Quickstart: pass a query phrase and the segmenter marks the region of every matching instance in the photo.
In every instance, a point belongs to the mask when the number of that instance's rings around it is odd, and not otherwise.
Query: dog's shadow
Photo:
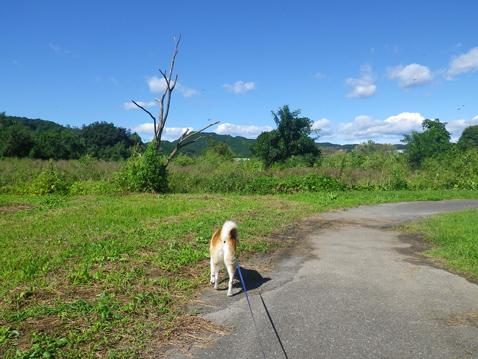
[[[251,291],[260,288],[264,284],[271,280],[271,278],[267,278],[262,276],[257,270],[240,267],[240,269],[244,282],[245,287],[247,291]],[[233,295],[236,295],[244,292],[243,285],[239,274],[239,270],[236,270],[234,277],[235,280],[233,284],[233,288],[241,290],[235,291]]]

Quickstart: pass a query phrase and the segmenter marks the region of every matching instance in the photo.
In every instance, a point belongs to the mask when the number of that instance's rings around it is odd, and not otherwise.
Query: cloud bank
[[[312,128],[314,130],[320,130],[318,142],[351,143],[357,143],[369,140],[373,140],[380,143],[399,143],[403,138],[403,134],[409,134],[413,131],[422,132],[422,123],[426,118],[419,113],[407,112],[403,112],[399,114],[391,116],[383,120],[379,119],[375,119],[371,116],[365,115],[361,115],[354,118],[351,122],[345,123],[339,123],[336,127],[331,120],[325,118],[314,122]],[[263,132],[267,132],[275,129],[270,126],[257,126],[252,124],[246,125],[237,125],[229,123],[223,123],[212,129],[212,132],[234,136],[240,136],[252,139],[256,138]],[[451,133],[453,142],[460,137],[461,133],[467,126],[478,125],[478,115],[470,119],[463,119],[447,122],[446,128]],[[154,134],[153,123],[145,123],[137,126],[130,127],[130,131],[140,134],[145,141],[152,141]],[[163,134],[163,139],[171,141],[177,140],[188,128],[191,131],[195,130],[190,127],[165,127]]]

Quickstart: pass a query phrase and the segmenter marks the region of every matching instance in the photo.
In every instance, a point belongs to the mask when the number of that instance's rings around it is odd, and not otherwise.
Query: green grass
[[[199,318],[186,315],[184,306],[196,292],[208,284],[208,242],[213,232],[227,219],[234,219],[240,227],[239,259],[243,259],[255,252],[267,252],[286,243],[269,234],[282,231],[293,222],[322,211],[359,205],[412,200],[435,200],[451,198],[478,198],[477,191],[403,191],[395,192],[362,191],[324,192],[269,196],[213,195],[144,195],[71,197],[45,196],[39,197],[4,195],[0,198],[0,358],[38,358],[42,357],[73,358],[103,357],[108,358],[154,358],[170,342],[177,342],[184,328],[209,326]],[[471,253],[474,246],[466,244],[462,247]]]
[[[427,252],[430,256],[443,259],[445,267],[452,271],[460,273],[470,277],[475,280],[478,280],[478,228],[476,224],[478,221],[478,210],[469,210],[467,211],[439,214],[420,222],[415,223],[407,228],[422,233],[425,239],[433,244],[434,249]]]

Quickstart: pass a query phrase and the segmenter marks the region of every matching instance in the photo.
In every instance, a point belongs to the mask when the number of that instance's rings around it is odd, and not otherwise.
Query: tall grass
[[[169,193],[253,193],[270,194],[330,190],[377,190],[384,191],[409,190],[478,189],[478,149],[470,149],[466,151],[452,151],[439,160],[432,158],[425,160],[420,169],[412,169],[406,162],[403,154],[382,152],[365,156],[355,152],[326,155],[313,167],[306,167],[297,162],[295,168],[282,165],[266,169],[260,162],[254,159],[237,161],[226,160],[208,155],[197,158],[190,158],[183,155],[176,158],[168,168]],[[0,159],[0,193],[35,194],[55,193],[76,195],[127,192],[129,188],[122,185],[122,171],[126,164],[100,161],[89,158],[83,158],[75,161],[48,161],[21,159]]]

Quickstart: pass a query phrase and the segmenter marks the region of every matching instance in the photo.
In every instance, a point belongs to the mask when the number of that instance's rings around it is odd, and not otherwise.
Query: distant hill
[[[205,132],[192,137],[191,139],[194,139],[200,136],[205,136],[210,138],[215,141],[222,142],[229,146],[235,155],[239,157],[251,157],[252,155],[250,147],[256,140],[246,138],[241,136],[221,135]],[[181,149],[181,152],[191,157],[201,156],[206,148],[206,139],[202,139]],[[171,142],[163,140],[161,145],[164,153],[169,154],[175,147],[178,141],[178,140]]]
[[[64,160],[77,159],[83,156],[89,156],[100,159],[114,161],[128,158],[131,154],[131,148],[142,144],[140,136],[124,128],[118,127],[111,123],[101,122],[95,122],[89,125],[84,125],[80,128],[66,127],[56,123],[39,119],[29,119],[24,117],[8,116],[4,112],[0,114],[0,157],[11,157]]]

